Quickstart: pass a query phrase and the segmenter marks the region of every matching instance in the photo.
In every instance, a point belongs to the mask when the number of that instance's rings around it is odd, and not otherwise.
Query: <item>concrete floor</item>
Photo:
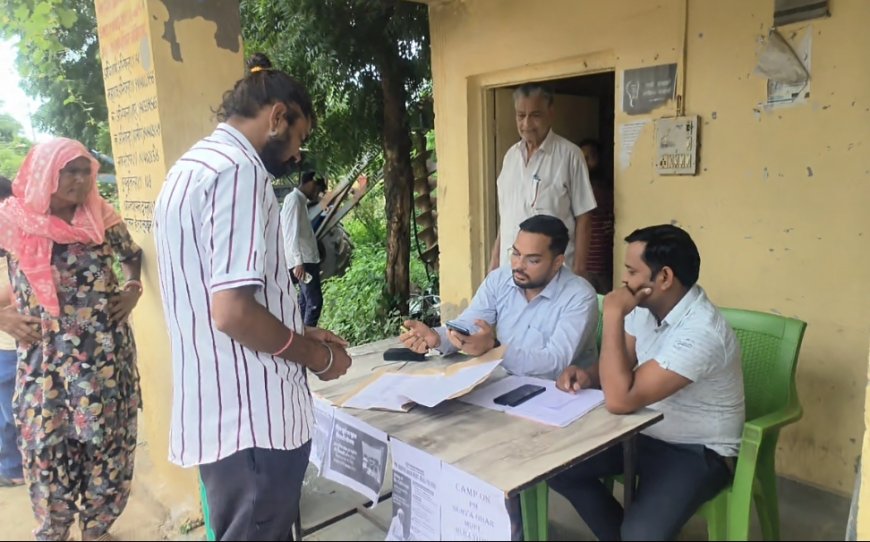
[[[779,491],[782,540],[844,540],[850,502],[846,497],[833,494],[786,479],[779,479]],[[331,515],[353,508],[353,503],[362,501],[352,491],[318,478],[310,472],[303,498],[303,520],[307,527]],[[307,536],[304,540],[317,541],[361,540],[384,540],[391,515],[391,500],[386,500],[371,511],[374,518],[382,527],[377,526],[367,519],[356,514]],[[596,540],[592,534],[563,497],[551,492],[550,497],[550,540]],[[685,526],[678,540],[707,540],[706,524],[703,519],[695,517]],[[755,520],[751,535],[751,540],[761,540],[760,531]]]

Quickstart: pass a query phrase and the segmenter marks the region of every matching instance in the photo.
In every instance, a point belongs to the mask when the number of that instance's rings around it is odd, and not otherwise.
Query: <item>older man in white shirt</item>
[[[529,84],[518,87],[514,93],[517,126],[521,139],[505,153],[502,170],[497,180],[500,226],[491,256],[491,270],[509,264],[511,245],[519,230],[519,224],[529,217],[540,214],[552,215],[560,219],[568,229],[570,241],[565,254],[566,265],[578,276],[586,276],[586,261],[591,235],[590,211],[597,207],[581,148],[552,131],[553,107],[553,93],[542,85]]]
[[[281,215],[281,220],[286,259],[294,283],[299,286],[298,302],[305,326],[317,327],[323,303],[320,275],[320,257],[315,234],[308,213],[308,203],[317,201],[319,195],[324,191],[325,185],[322,179],[316,178],[314,171],[306,171],[302,176],[300,183],[284,200]]]

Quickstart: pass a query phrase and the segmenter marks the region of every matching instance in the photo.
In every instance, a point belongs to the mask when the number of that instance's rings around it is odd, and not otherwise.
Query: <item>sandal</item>
[[[25,482],[23,478],[9,478],[4,476],[0,476],[0,487],[16,487],[24,485]]]

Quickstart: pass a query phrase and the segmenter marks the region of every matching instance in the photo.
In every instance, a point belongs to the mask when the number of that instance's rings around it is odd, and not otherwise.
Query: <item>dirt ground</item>
[[[137,541],[166,540],[205,540],[205,535],[201,527],[182,534],[183,527],[170,524],[170,515],[165,507],[151,497],[140,481],[148,478],[153,468],[146,453],[138,453],[136,461],[136,468],[131,496],[126,510],[110,532],[114,540]],[[32,533],[35,524],[26,487],[0,488],[0,541],[34,540]],[[74,526],[71,540],[81,540],[79,530]],[[143,452],[147,444],[140,444],[139,451]]]

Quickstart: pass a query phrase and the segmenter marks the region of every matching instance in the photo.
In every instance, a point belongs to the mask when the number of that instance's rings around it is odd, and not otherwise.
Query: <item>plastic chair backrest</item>
[[[797,400],[797,392],[795,382],[795,373],[802,340],[807,324],[800,320],[756,311],[728,308],[720,308],[721,312],[738,337],[741,348],[745,395],[746,419],[751,420],[778,410]]]
[[[600,356],[601,347],[603,324],[603,308],[604,296],[600,294],[597,295],[598,305],[598,319],[596,340],[597,342],[597,348]]]

